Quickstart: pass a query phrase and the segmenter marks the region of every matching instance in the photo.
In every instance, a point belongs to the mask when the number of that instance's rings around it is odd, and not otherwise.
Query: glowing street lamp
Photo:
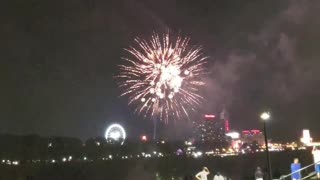
[[[269,112],[263,112],[260,116],[260,117],[263,121],[264,129],[264,136],[265,140],[266,152],[268,167],[269,179],[272,180],[272,175],[271,164],[269,152],[268,143],[267,131],[266,127],[266,123],[270,118],[271,116]]]
[[[263,112],[260,116],[263,121],[266,121],[270,119],[270,113],[268,112]]]

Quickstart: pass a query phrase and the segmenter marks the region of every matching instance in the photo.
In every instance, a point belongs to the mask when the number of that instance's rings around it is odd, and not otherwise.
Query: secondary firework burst
[[[168,121],[169,117],[178,118],[185,116],[189,116],[188,111],[193,110],[194,112],[196,106],[200,104],[202,97],[199,93],[199,87],[205,85],[201,78],[205,71],[206,57],[203,56],[201,47],[189,47],[189,38],[176,37],[172,38],[168,33],[161,36],[154,33],[150,41],[137,38],[135,40],[136,45],[124,50],[130,53],[131,58],[122,58],[126,61],[120,67],[120,74],[116,77],[123,92],[121,96],[129,96],[129,105],[135,106],[135,112],[142,114],[146,117],[149,116],[158,116],[163,120]]]

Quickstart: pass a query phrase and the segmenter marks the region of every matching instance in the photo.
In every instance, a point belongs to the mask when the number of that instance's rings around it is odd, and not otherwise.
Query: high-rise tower
[[[204,145],[208,148],[216,148],[225,147],[225,146],[227,142],[225,127],[225,121],[216,116],[212,114],[205,114],[199,121],[195,122],[194,138],[197,143],[200,144]]]
[[[230,128],[229,115],[225,107],[224,107],[221,113],[220,114],[220,118],[223,122],[224,120],[224,128],[226,133],[230,131]]]

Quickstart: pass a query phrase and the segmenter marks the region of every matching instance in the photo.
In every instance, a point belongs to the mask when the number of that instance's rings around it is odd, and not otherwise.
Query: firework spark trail
[[[201,78],[205,71],[206,58],[202,55],[200,47],[196,48],[188,48],[189,38],[185,38],[177,37],[174,42],[170,38],[169,34],[165,34],[161,37],[154,33],[150,41],[137,38],[135,39],[136,47],[132,47],[125,49],[133,58],[123,58],[127,64],[120,65],[120,74],[116,77],[119,81],[119,86],[123,91],[121,96],[128,96],[129,100],[128,104],[136,107],[135,112],[140,114],[144,113],[144,117],[158,115],[167,122],[170,116],[180,118],[184,116],[188,117],[188,109],[195,110],[195,106],[199,105],[203,98],[198,93],[199,87],[205,85]]]

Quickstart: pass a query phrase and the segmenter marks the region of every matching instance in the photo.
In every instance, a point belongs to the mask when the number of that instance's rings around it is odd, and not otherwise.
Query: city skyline
[[[119,98],[120,94],[113,77],[119,73],[118,66],[125,55],[123,48],[130,46],[136,36],[147,38],[154,31],[164,31],[168,29],[175,35],[181,34],[191,37],[190,45],[201,45],[205,54],[209,56],[208,63],[208,76],[203,79],[206,84],[200,91],[205,100],[190,119],[177,119],[167,125],[161,124],[162,133],[173,139],[182,139],[190,134],[193,120],[206,113],[218,115],[225,106],[230,116],[231,129],[241,130],[248,129],[262,129],[263,125],[259,117],[261,112],[270,110],[272,117],[268,124],[269,139],[286,140],[300,138],[301,129],[310,129],[315,140],[320,136],[320,129],[317,125],[319,116],[317,108],[320,104],[319,55],[319,30],[316,5],[320,2],[315,2],[287,0],[279,2],[274,0],[263,3],[248,1],[243,2],[209,1],[201,1],[189,0],[183,3],[179,0],[153,3],[146,1],[111,1],[93,0],[89,2],[37,2],[33,4],[26,1],[24,7],[8,1],[4,6],[12,7],[10,11],[4,11],[6,19],[1,25],[0,34],[0,45],[4,51],[1,55],[0,77],[2,82],[0,108],[0,133],[25,134],[39,134],[43,136],[64,136],[85,139],[103,135],[108,125],[114,123],[121,123],[133,137],[152,132],[153,121],[134,114],[132,108],[128,107],[126,98]],[[165,7],[167,11],[161,11]]]

